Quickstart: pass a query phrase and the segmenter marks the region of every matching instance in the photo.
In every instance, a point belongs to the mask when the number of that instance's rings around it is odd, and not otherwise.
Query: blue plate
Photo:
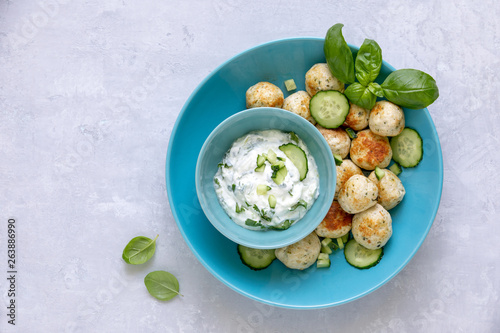
[[[302,309],[321,308],[342,304],[366,295],[383,285],[392,278],[409,262],[423,242],[436,216],[442,191],[443,173],[442,155],[438,136],[428,110],[405,110],[406,124],[420,132],[424,142],[424,157],[418,167],[405,169],[400,177],[406,189],[406,196],[400,205],[390,211],[393,221],[393,235],[385,247],[384,257],[378,265],[367,270],[359,270],[347,264],[340,250],[331,255],[332,266],[328,269],[316,269],[314,265],[305,271],[289,270],[278,261],[273,262],[266,270],[253,271],[242,264],[236,250],[236,245],[215,229],[205,216],[198,202],[195,185],[195,171],[198,155],[205,140],[216,126],[228,117],[245,108],[245,92],[252,85],[260,81],[268,81],[282,88],[287,96],[283,83],[287,79],[294,79],[299,90],[305,90],[304,79],[306,71],[316,63],[325,62],[322,38],[292,38],[267,43],[248,50],[234,57],[213,71],[194,91],[182,109],[171,134],[166,160],[166,182],[171,209],[182,235],[190,248],[203,265],[218,279],[234,290],[255,300],[282,307]],[[381,83],[394,68],[384,62],[377,82]],[[355,53],[357,48],[350,46]]]

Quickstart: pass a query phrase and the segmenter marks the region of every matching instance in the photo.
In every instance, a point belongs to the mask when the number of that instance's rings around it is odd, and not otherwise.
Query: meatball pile
[[[401,133],[405,126],[405,118],[402,108],[388,101],[378,101],[370,111],[351,103],[349,112],[342,127],[334,129],[322,128],[311,116],[309,106],[311,98],[319,91],[333,90],[344,91],[344,84],[332,75],[326,63],[318,63],[311,67],[305,75],[305,91],[300,90],[290,94],[285,98],[282,89],[268,82],[260,82],[249,88],[245,95],[247,108],[266,106],[283,108],[304,118],[313,124],[323,136],[328,144],[333,154],[343,162],[336,166],[337,177],[334,200],[327,214],[313,233],[294,244],[275,250],[276,257],[287,267],[302,270],[308,268],[316,262],[321,250],[320,238],[339,238],[351,232],[356,242],[369,249],[377,249],[383,247],[392,235],[392,219],[389,211],[401,202],[405,194],[405,189],[400,179],[387,168],[392,160],[392,151],[388,137],[396,136]],[[379,179],[374,172],[376,168],[382,169],[383,176]],[[348,128],[356,135],[348,135]]]

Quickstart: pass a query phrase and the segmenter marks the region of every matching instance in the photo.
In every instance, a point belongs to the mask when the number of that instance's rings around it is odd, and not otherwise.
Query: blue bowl
[[[393,221],[393,235],[384,249],[384,257],[378,265],[367,270],[358,270],[346,263],[342,251],[335,251],[331,257],[331,267],[327,269],[316,269],[315,264],[303,272],[288,269],[278,261],[274,261],[269,267],[261,271],[253,271],[242,264],[236,250],[235,243],[220,233],[208,220],[199,203],[195,187],[195,171],[198,155],[207,137],[222,121],[245,108],[245,91],[252,85],[260,81],[268,81],[282,87],[286,97],[287,93],[282,83],[288,79],[294,79],[299,90],[305,90],[304,78],[306,71],[316,63],[325,61],[323,50],[324,38],[291,38],[271,42],[255,47],[235,56],[217,68],[201,82],[188,99],[180,113],[171,134],[166,161],[166,183],[170,206],[177,225],[188,246],[201,263],[218,279],[232,289],[255,300],[282,307],[300,309],[324,308],[345,303],[367,295],[386,283],[405,267],[420,247],[433,223],[439,206],[443,180],[443,166],[441,148],[436,130],[428,110],[404,110],[407,125],[419,131],[424,142],[424,158],[416,168],[406,168],[400,176],[406,189],[406,196],[400,205],[390,211]],[[394,68],[384,61],[378,80],[379,84]],[[355,53],[358,48],[350,47]]]
[[[253,248],[274,249],[292,244],[307,236],[317,227],[329,210],[334,197],[335,187],[330,185],[336,183],[336,170],[331,150],[321,133],[309,122],[303,118],[291,112],[276,108],[263,107],[242,111],[226,119],[211,132],[201,149],[197,162],[195,179],[198,198],[205,215],[214,227],[233,242]],[[256,231],[243,228],[231,220],[219,203],[214,186],[213,178],[224,155],[234,141],[251,131],[276,129],[286,132],[294,131],[303,140],[317,163],[320,183],[318,197],[311,208],[304,217],[285,230]]]

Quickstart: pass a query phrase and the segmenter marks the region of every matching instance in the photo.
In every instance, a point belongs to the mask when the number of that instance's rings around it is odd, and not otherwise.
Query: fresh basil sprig
[[[371,109],[375,105],[377,96],[372,93],[367,87],[358,82],[355,82],[347,87],[344,93],[350,102],[359,106],[366,109]]]
[[[377,97],[384,97],[388,100],[403,107],[414,109],[425,108],[434,102],[439,96],[439,91],[435,81],[430,75],[416,69],[403,69],[394,71],[380,84],[374,82],[378,76],[382,65],[382,52],[380,46],[373,40],[365,39],[357,54],[354,62],[352,53],[341,32],[343,24],[336,24],[328,30],[325,40],[324,51],[327,62],[333,75],[343,82],[349,84],[344,93],[351,102],[363,108],[370,109],[375,105]]]
[[[382,65],[382,51],[379,45],[373,40],[369,39],[365,39],[357,54],[355,62],[355,76],[359,82],[356,82],[347,87],[345,94],[351,102],[365,109],[372,109],[376,102],[377,96],[383,97],[379,84],[373,83],[378,76]]]
[[[147,237],[143,236],[139,236],[132,239],[127,245],[124,249],[122,255],[123,260],[129,264],[142,264],[146,262],[152,257],[155,252],[155,248],[156,242],[158,235],[152,240]]]
[[[352,83],[355,81],[354,64],[352,52],[345,40],[342,34],[342,30],[343,24],[338,23],[331,27],[326,34],[324,46],[324,51],[327,63],[333,75],[341,81],[345,83]]]
[[[183,295],[179,293],[179,283],[176,277],[170,273],[165,271],[155,271],[150,273],[145,277],[144,282],[146,287],[148,291],[151,295],[159,300],[166,301],[171,299],[178,295],[183,296]]]

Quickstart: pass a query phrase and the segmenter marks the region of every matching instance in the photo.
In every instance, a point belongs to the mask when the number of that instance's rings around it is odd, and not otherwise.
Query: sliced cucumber
[[[291,91],[297,89],[297,87],[294,80],[292,79],[287,79],[289,80],[285,80],[284,83],[287,90],[287,91]]]
[[[341,238],[344,243],[347,243],[350,237],[350,233],[348,233],[343,236]]]
[[[260,166],[255,168],[254,171],[257,172],[263,172],[265,169],[266,165],[264,164]]]
[[[269,194],[268,201],[270,208],[274,209],[276,207],[277,201],[276,197],[275,196],[271,194],[270,196]]]
[[[260,166],[264,165],[265,161],[266,161],[266,157],[263,155],[259,154],[257,157],[257,167],[262,167]]]
[[[256,191],[258,195],[263,195],[267,194],[268,191],[272,189],[268,185],[262,184],[258,184],[256,188]]]
[[[334,159],[336,165],[339,166],[341,165],[343,161],[341,156],[337,154],[335,154],[333,155]]]
[[[272,173],[271,177],[276,184],[278,185],[282,184],[288,172],[285,166],[284,166],[280,168],[277,166],[272,166],[273,170],[273,175]]]
[[[275,152],[273,150],[269,149],[267,154],[266,155],[267,160],[272,164],[272,165],[277,163],[277,156]]]
[[[423,155],[423,142],[421,137],[417,131],[411,128],[406,127],[398,136],[392,137],[390,143],[393,154],[393,160],[399,164],[404,167],[414,167],[419,164],[422,159]]]
[[[390,172],[391,170],[397,177],[400,173],[401,175],[402,170],[401,166],[397,163],[395,163],[390,167],[389,168]]]
[[[300,178],[301,181],[306,178],[308,170],[308,162],[307,157],[305,153],[301,148],[296,145],[292,143],[288,143],[280,146],[279,148],[292,162],[297,168],[299,172]]]
[[[337,128],[343,124],[349,112],[349,102],[346,96],[341,92],[334,90],[330,90],[328,91],[320,91],[313,96],[310,101],[310,111],[311,115],[319,125],[325,128]]]
[[[377,166],[376,165],[374,172],[375,170],[375,173],[377,180],[381,180],[385,175],[385,172]]]
[[[331,239],[332,238],[324,238],[321,242],[321,253],[324,253],[329,254],[333,253],[332,246],[333,248],[333,243]]]
[[[269,266],[274,260],[276,258],[274,249],[255,249],[244,246],[238,244],[237,249],[241,260],[243,264],[244,264],[253,270],[261,270]]]
[[[330,259],[328,254],[324,253],[320,253],[317,260],[317,268],[326,268],[330,267]]]
[[[338,245],[339,249],[343,249],[344,247],[344,242],[342,238],[343,237],[338,237],[340,238],[336,238],[336,241]]]
[[[368,249],[359,244],[355,239],[350,239],[347,243],[344,249],[344,255],[347,262],[354,267],[361,269],[366,269],[377,265],[380,261],[383,255],[383,247],[375,250]]]

